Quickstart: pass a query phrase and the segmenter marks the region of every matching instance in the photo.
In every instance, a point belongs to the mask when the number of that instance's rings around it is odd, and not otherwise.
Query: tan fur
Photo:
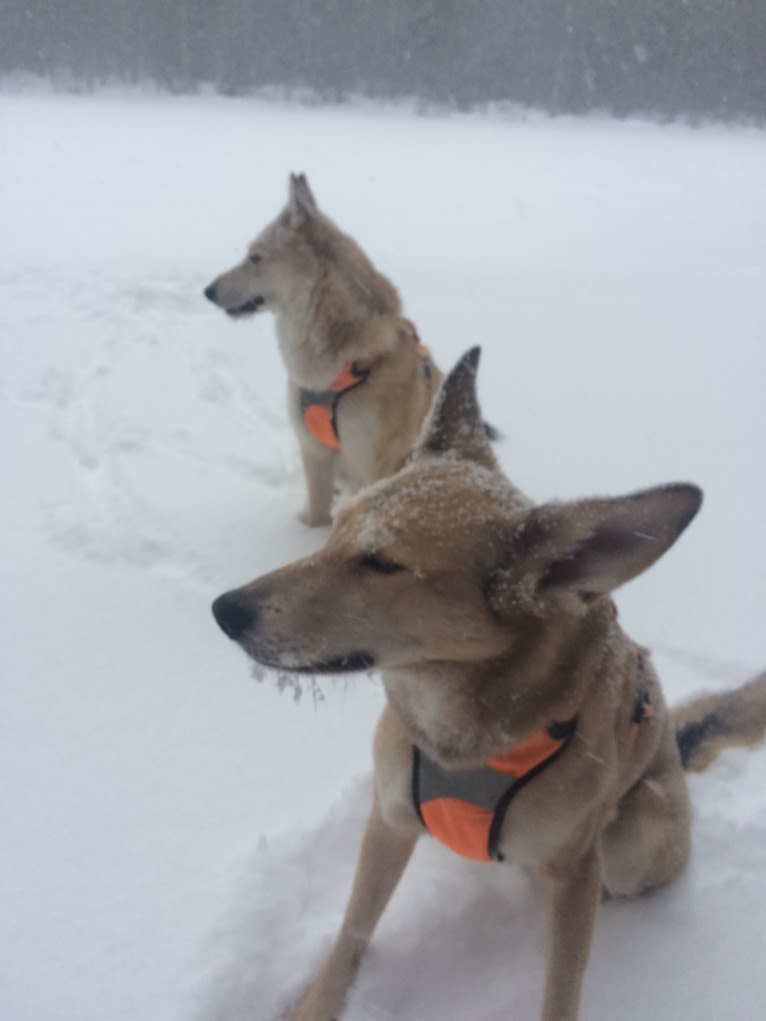
[[[692,771],[704,771],[726,747],[751,747],[761,742],[766,734],[766,672],[735,691],[702,696],[673,709],[672,715],[675,727],[682,739],[686,726],[697,732],[684,764],[686,769]]]
[[[505,862],[533,870],[545,881],[549,923],[543,1021],[574,1021],[602,890],[615,895],[636,894],[672,881],[686,865],[690,847],[690,804],[671,717],[646,649],[640,651],[620,628],[609,592],[650,566],[669,548],[697,511],[702,496],[695,486],[677,484],[623,497],[535,507],[500,474],[483,432],[473,384],[478,353],[470,352],[447,378],[411,463],[394,476],[367,489],[342,511],[323,551],[221,596],[213,606],[218,622],[255,659],[282,669],[335,672],[373,662],[381,671],[388,701],[374,737],[374,801],[344,922],[330,956],[289,1016],[290,1021],[329,1021],[340,1016],[346,992],[373,931],[422,831],[411,801],[412,743],[446,768],[478,766],[553,722],[577,717],[576,735],[563,754],[517,794],[506,816],[499,844]],[[727,739],[761,734],[766,723],[766,675],[732,696]],[[636,729],[632,721],[642,676],[653,714]]]
[[[319,210],[304,175],[291,175],[287,208],[253,241],[243,262],[218,277],[204,293],[235,319],[262,310],[275,314],[279,346],[288,375],[288,406],[292,425],[299,439],[308,492],[308,505],[303,518],[310,525],[329,523],[334,479],[339,476],[357,487],[388,476],[400,467],[411,450],[442,375],[431,359],[427,374],[416,349],[417,337],[411,323],[402,317],[400,297],[391,283],[377,271],[360,247]],[[348,362],[357,361],[371,370],[368,381],[341,399],[338,416],[341,453],[324,446],[306,429],[300,409],[300,389],[326,390]]]

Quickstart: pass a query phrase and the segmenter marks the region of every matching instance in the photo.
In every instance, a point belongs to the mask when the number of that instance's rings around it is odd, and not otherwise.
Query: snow
[[[538,500],[620,492],[675,479],[695,480],[707,491],[702,514],[668,557],[618,596],[628,633],[651,646],[670,698],[744,680],[765,665],[766,554],[763,546],[766,337],[766,135],[753,131],[585,121],[448,117],[426,120],[392,109],[303,109],[213,97],[0,95],[5,152],[0,168],[0,290],[3,612],[0,627],[0,949],[0,1017],[15,1021],[272,1020],[306,979],[339,924],[369,796],[369,742],[382,695],[369,677],[321,682],[324,698],[293,699],[269,679],[257,684],[242,654],[215,629],[208,605],[218,593],[319,547],[325,536],[297,523],[304,487],[283,404],[284,377],[269,319],[234,325],[201,299],[201,290],[280,208],[289,170],[306,170],[319,201],[394,279],[423,338],[445,369],[470,345],[483,344],[480,384],[484,415],[509,438],[497,451],[513,480]],[[586,981],[583,1018],[719,1019],[760,1017],[766,986],[762,966],[766,945],[766,751],[727,753],[707,775],[693,778],[695,856],[684,881],[654,897],[604,905]],[[540,1000],[543,930],[540,895],[523,875],[452,858],[443,848],[423,840],[382,922],[346,1014],[348,1021],[536,1018]]]

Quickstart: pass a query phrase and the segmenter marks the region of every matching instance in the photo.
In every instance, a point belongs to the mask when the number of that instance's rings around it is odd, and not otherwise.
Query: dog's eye
[[[404,570],[402,566],[392,561],[375,554],[369,554],[362,557],[359,563],[362,568],[382,574],[392,574]]]
[[[254,253],[249,256],[249,261],[254,264],[258,264],[261,260],[261,256],[257,254]]]

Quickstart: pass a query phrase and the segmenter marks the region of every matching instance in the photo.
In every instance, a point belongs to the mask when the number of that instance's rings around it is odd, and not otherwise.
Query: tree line
[[[340,100],[353,94],[385,99],[412,97],[465,109],[480,104],[505,101],[567,114],[601,110],[618,115],[646,114],[664,117],[766,119],[766,0],[214,0],[0,0],[0,73],[27,72],[88,88],[103,82],[153,83],[174,91],[190,91],[208,83],[223,93],[246,94],[271,86],[311,90],[321,98]]]

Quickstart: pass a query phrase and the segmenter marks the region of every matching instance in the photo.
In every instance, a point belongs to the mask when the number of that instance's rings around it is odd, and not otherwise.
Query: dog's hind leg
[[[318,444],[312,443],[311,447],[301,442],[301,453],[307,488],[307,507],[300,515],[301,521],[310,526],[330,525],[331,519],[330,512],[334,488],[334,482],[337,453],[332,450],[320,448]]]
[[[341,929],[331,952],[317,976],[292,1012],[288,1014],[289,1021],[334,1021],[338,1018],[349,987],[353,980],[372,934],[407,864],[418,837],[417,831],[396,829],[384,820],[375,800],[366,828],[351,895]]]
[[[686,780],[681,767],[672,729],[668,723],[657,754],[644,775],[621,799],[617,816],[602,832],[602,846],[604,865],[604,885],[608,893],[618,896],[634,895],[664,885],[673,880],[681,873],[689,858],[691,839],[691,812]]]

